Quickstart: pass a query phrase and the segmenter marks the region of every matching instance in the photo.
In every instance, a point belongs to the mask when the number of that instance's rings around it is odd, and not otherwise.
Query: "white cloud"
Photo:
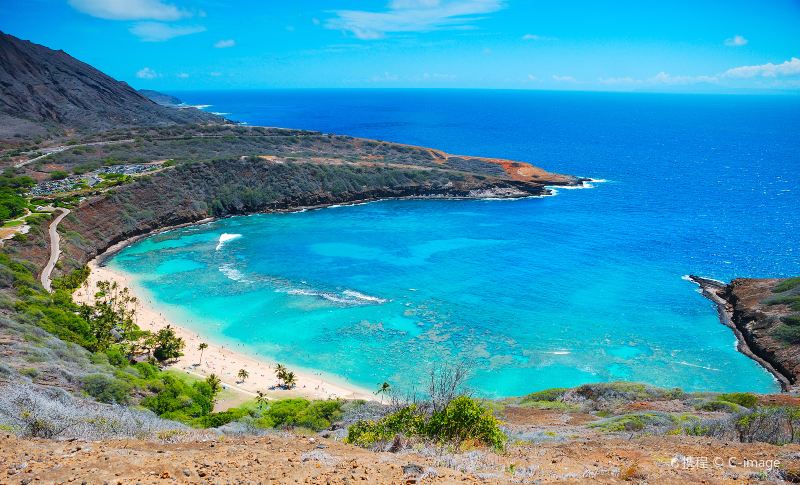
[[[205,31],[205,27],[201,26],[177,26],[155,22],[141,22],[134,25],[129,31],[138,37],[143,41],[148,42],[162,42],[176,37],[188,35]]]
[[[572,76],[571,76],[552,75],[552,79],[557,82],[570,83],[576,83],[577,79]]]
[[[191,76],[187,73],[182,72],[182,73],[177,74],[177,77],[181,79],[186,79],[190,77]]]
[[[759,65],[743,66],[729,69],[723,73],[723,77],[736,78],[744,78],[763,77],[772,78],[782,76],[787,76],[800,75],[800,59],[793,57],[791,59],[780,64],[767,63]]]
[[[191,16],[190,12],[179,8],[171,4],[165,3],[160,0],[68,0],[69,4],[78,11],[99,18],[113,20],[149,20],[172,21]]]
[[[146,80],[154,79],[160,76],[158,73],[149,67],[145,67],[136,72],[136,77],[140,79],[148,79]]]
[[[737,47],[746,45],[748,43],[748,39],[740,35],[736,35],[731,38],[725,39],[724,44],[727,46]]]
[[[370,78],[370,82],[396,82],[400,80],[400,78],[397,74],[386,72],[380,75],[374,76]]]
[[[504,8],[504,0],[391,0],[386,11],[378,12],[355,10],[343,10],[335,11],[336,17],[329,19],[325,24],[326,28],[346,31],[363,40],[384,38],[388,33],[413,32],[426,32],[444,29],[462,29],[471,28],[471,23],[481,19],[480,15],[494,12]]]
[[[535,34],[527,33],[521,37],[522,40],[527,41],[547,41],[558,40],[554,37],[552,37]]]
[[[231,39],[224,39],[216,42],[214,45],[215,48],[230,48],[235,46],[236,44],[235,40]]]

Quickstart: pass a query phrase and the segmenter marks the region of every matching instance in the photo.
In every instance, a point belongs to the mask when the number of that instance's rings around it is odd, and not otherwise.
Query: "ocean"
[[[430,367],[445,362],[463,362],[474,371],[469,384],[479,396],[500,397],[590,382],[628,380],[691,390],[771,392],[780,389],[770,374],[736,350],[732,331],[720,324],[715,309],[684,276],[691,273],[727,281],[735,277],[782,277],[800,274],[800,137],[800,98],[789,96],[738,96],[446,90],[291,90],[170,93],[247,124],[299,128],[435,147],[452,153],[508,158],[529,162],[549,170],[603,180],[582,191],[558,189],[556,196],[508,201],[390,201],[296,213],[236,217],[156,235],[123,250],[108,264],[134,278],[166,314],[212,340],[298,368],[310,369],[372,389],[385,380],[400,390],[419,389]]]

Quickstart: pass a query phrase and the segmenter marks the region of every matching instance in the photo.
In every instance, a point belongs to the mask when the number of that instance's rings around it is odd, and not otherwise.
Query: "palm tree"
[[[262,391],[257,391],[256,403],[259,408],[263,407],[267,400],[265,393]]]
[[[380,394],[381,396],[381,403],[383,402],[383,398],[385,394],[387,394],[391,387],[389,383],[384,381],[379,387],[377,391],[375,393],[376,395]]]
[[[286,389],[291,389],[296,386],[296,377],[294,373],[295,372],[287,372],[284,377],[283,379],[284,383],[284,387],[288,388]]]
[[[221,391],[221,381],[219,377],[212,373],[207,377],[205,381],[209,386],[214,396]]]
[[[276,364],[275,373],[280,385],[283,380],[285,383],[285,376],[286,378],[287,371],[286,367],[281,364]]]
[[[201,353],[200,356],[200,360],[198,364],[199,365],[203,364],[202,363],[202,359],[204,350],[208,348],[208,344],[204,342],[201,342],[198,347],[198,349]]]
[[[240,382],[243,383],[249,377],[249,373],[244,369],[240,369],[238,372],[237,376],[240,378]]]

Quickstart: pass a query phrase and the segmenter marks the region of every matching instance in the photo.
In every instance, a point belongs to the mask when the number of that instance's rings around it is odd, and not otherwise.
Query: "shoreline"
[[[255,357],[225,345],[196,332],[165,316],[152,301],[149,295],[129,277],[100,264],[96,258],[87,263],[90,273],[86,283],[73,293],[73,300],[79,303],[92,303],[97,281],[112,281],[129,289],[136,298],[136,323],[144,330],[156,331],[168,325],[185,341],[184,355],[165,369],[203,378],[213,373],[220,378],[225,389],[241,395],[234,399],[220,400],[214,411],[219,411],[256,397],[258,391],[263,391],[269,400],[298,397],[312,399],[360,399],[377,402],[377,397],[369,391],[345,382],[340,382],[313,371],[290,368],[297,376],[297,386],[290,390],[280,389],[274,373],[275,362],[265,357]],[[244,383],[240,382],[237,376],[239,369],[246,369],[250,375]],[[202,365],[198,346],[202,341],[209,346],[202,354]]]
[[[734,321],[731,305],[728,301],[718,294],[716,290],[722,290],[728,285],[723,282],[712,279],[700,277],[695,275],[688,275],[684,278],[698,286],[702,295],[715,304],[721,323],[732,330],[735,336],[737,342],[736,347],[739,352],[753,360],[774,376],[781,388],[781,392],[788,392],[792,386],[790,379],[773,366],[770,362],[756,354],[750,346],[745,336]]]
[[[225,389],[243,395],[235,402],[219,403],[214,411],[234,406],[257,395],[256,391],[262,391],[270,400],[291,397],[304,397],[314,399],[327,399],[334,398],[378,401],[373,393],[344,381],[338,382],[312,370],[293,370],[297,377],[297,386],[291,390],[278,389],[274,369],[275,363],[264,357],[256,357],[226,347],[191,330],[164,316],[152,302],[150,296],[129,277],[107,267],[106,261],[127,247],[143,239],[182,228],[205,225],[225,218],[263,214],[294,213],[338,207],[344,207],[393,200],[517,200],[529,198],[539,198],[557,195],[556,186],[544,186],[542,194],[510,197],[506,194],[495,197],[457,196],[428,196],[369,198],[340,203],[331,203],[297,207],[289,209],[274,209],[246,214],[238,214],[221,217],[211,217],[160,228],[127,238],[111,245],[86,263],[90,270],[90,274],[85,284],[73,293],[73,300],[79,303],[91,303],[93,299],[91,289],[95,288],[98,281],[112,281],[130,290],[137,299],[136,307],[137,323],[144,330],[156,331],[168,325],[185,341],[184,355],[176,362],[166,367],[167,369],[203,378],[213,373],[220,377]],[[580,184],[568,188],[594,188],[591,183],[600,181],[590,178],[580,178]],[[251,374],[245,383],[241,383],[236,375],[239,369],[245,369]],[[200,342],[205,342],[209,347],[202,353],[202,364],[198,365],[200,361],[200,352],[197,348]]]

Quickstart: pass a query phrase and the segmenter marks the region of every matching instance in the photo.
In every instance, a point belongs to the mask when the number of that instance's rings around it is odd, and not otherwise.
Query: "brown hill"
[[[65,129],[94,130],[137,125],[166,125],[179,123],[218,122],[224,121],[220,117],[194,109],[180,109],[162,106],[145,97],[125,83],[118,81],[62,51],[58,51],[0,32],[0,140],[27,138]]]

